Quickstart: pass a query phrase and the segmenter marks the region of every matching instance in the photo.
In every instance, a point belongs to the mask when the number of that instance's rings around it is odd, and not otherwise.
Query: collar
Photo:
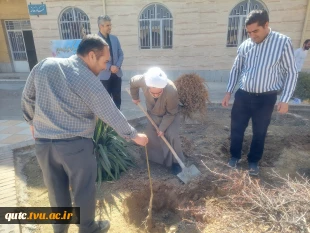
[[[105,39],[109,39],[109,35],[108,33],[106,38],[99,30],[98,35]]]
[[[86,63],[81,57],[78,56],[80,55],[75,54],[77,55],[72,55],[70,58],[76,61],[80,64],[88,69],[89,69],[87,64]]]
[[[269,28],[269,33],[268,34],[262,42],[256,45],[262,44],[267,41],[268,41],[272,34],[273,33],[271,28]]]

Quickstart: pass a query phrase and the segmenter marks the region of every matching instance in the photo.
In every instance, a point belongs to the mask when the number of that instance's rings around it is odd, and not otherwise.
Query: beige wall
[[[236,48],[226,48],[226,42],[228,17],[232,8],[241,1],[236,0],[223,0],[219,1],[209,0],[183,1],[158,0],[157,2],[163,3],[172,13],[174,20],[174,45],[172,50],[139,50],[137,37],[138,29],[138,16],[141,11],[150,1],[136,0],[127,1],[125,0],[121,1],[107,0],[107,12],[111,17],[113,21],[113,33],[119,36],[126,54],[124,65],[127,69],[131,69],[144,68],[151,65],[159,65],[169,69],[180,69],[211,70],[230,69],[236,53]],[[307,0],[299,0],[295,1],[287,0],[265,0],[264,2],[270,13],[270,25],[273,30],[278,31],[292,38],[294,48],[297,48],[301,39],[303,24],[306,12]],[[118,14],[123,11],[127,13]],[[310,64],[306,67],[310,68]]]
[[[305,28],[304,36],[305,37],[301,38],[300,44],[302,44],[306,39],[310,39],[310,6],[308,6],[309,11],[308,12],[308,19],[306,23]],[[310,69],[310,56],[308,56],[304,64],[303,68],[306,69]],[[310,5],[310,0],[306,1],[309,2]],[[305,11],[306,13],[306,8]]]
[[[157,2],[164,4],[171,12],[174,18],[173,25],[174,29],[173,34],[173,49],[159,50],[140,50],[138,42],[138,18],[140,13],[144,7],[153,2],[146,0],[106,0],[106,9],[107,13],[112,19],[112,33],[119,37],[125,56],[123,67],[124,70],[130,70],[134,71],[147,69],[148,67],[157,65],[166,70],[229,70],[234,60],[236,53],[236,48],[227,48],[226,44],[228,16],[233,7],[241,1],[237,0],[197,0],[193,1],[179,0],[158,0]],[[96,34],[97,30],[96,17],[103,12],[102,0],[79,1],[70,1],[48,0],[47,5],[48,16],[30,16],[39,60],[50,55],[49,42],[52,39],[59,39],[58,20],[58,16],[63,9],[68,6],[74,6],[78,7],[87,13],[91,21],[91,32]],[[270,13],[270,25],[273,30],[283,33],[291,38],[295,49],[299,47],[307,6],[307,0],[265,0],[264,2]],[[26,0],[34,4],[42,2],[39,0]],[[307,28],[307,33],[310,37],[310,21]],[[310,62],[306,62],[305,67],[310,69]]]
[[[97,18],[99,14],[103,14],[103,8],[102,1],[98,0],[78,0],[66,1],[54,0],[51,0],[44,2],[47,7],[47,15],[34,16],[30,16],[31,23],[38,60],[39,61],[46,57],[51,56],[50,45],[50,41],[60,39],[60,35],[58,25],[58,18],[61,12],[68,7],[77,7],[84,11],[88,16],[90,18],[91,30],[92,33],[96,33],[98,28],[97,23]],[[41,0],[27,0],[27,3],[38,4],[42,2]]]

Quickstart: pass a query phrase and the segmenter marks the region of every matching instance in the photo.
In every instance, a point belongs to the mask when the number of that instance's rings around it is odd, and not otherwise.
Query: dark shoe
[[[172,174],[176,175],[180,173],[181,171],[182,173],[182,169],[181,166],[177,163],[173,163],[171,169]]]
[[[232,168],[237,168],[237,165],[240,159],[234,158],[236,157],[231,157],[230,161],[228,162],[228,166]]]
[[[108,231],[110,227],[110,222],[108,220],[105,220],[101,221],[97,221],[97,223],[99,226],[99,230],[95,232],[98,233],[96,232],[100,233],[104,233],[108,232]]]
[[[259,170],[258,163],[252,162],[250,163],[249,164],[249,175],[253,176],[257,176],[259,174]]]

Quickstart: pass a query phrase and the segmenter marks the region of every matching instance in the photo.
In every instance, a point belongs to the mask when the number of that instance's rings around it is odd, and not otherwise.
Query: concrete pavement
[[[6,146],[11,145],[25,141],[31,140],[31,135],[28,126],[23,119],[20,105],[21,95],[26,81],[16,80],[2,80],[0,83],[0,146]],[[131,99],[125,89],[129,87],[128,80],[125,80],[122,85],[122,102],[121,111],[128,120],[132,120],[144,116],[143,112],[136,106],[132,103]],[[225,92],[226,83],[218,82],[208,82],[207,84],[210,96],[210,101],[213,103],[220,103],[222,99]],[[143,104],[144,98],[142,92],[141,94],[141,100]]]

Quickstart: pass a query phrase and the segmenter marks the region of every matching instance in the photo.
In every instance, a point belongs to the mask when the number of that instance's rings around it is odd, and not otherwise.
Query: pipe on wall
[[[301,36],[300,47],[304,46],[303,45],[303,43],[305,39],[305,35],[308,23],[309,14],[310,8],[310,0],[308,0],[307,8],[306,13],[305,19],[303,27],[302,35]]]
[[[106,10],[106,0],[102,0],[103,10],[103,15],[107,15]],[[308,5],[309,5],[309,4],[308,3]],[[310,0],[309,0],[309,1],[310,1]]]

